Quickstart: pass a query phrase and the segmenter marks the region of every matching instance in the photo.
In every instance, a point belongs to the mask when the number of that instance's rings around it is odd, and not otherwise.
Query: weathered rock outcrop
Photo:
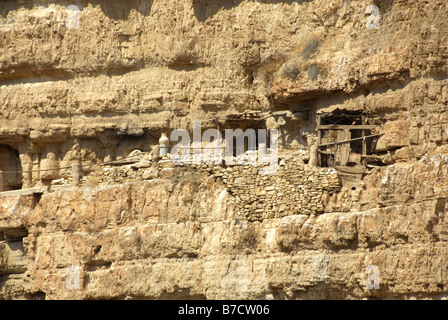
[[[324,0],[309,1],[187,0],[115,1],[83,0],[70,7],[66,1],[10,0],[0,2],[0,165],[2,183],[0,197],[0,299],[286,299],[447,298],[448,266],[448,156],[448,19],[448,4],[443,1],[395,0],[376,1]],[[263,179],[251,166],[174,166],[167,156],[160,161],[157,143],[161,133],[180,128],[192,131],[194,121],[201,121],[203,129],[254,128],[279,129],[279,172]],[[309,149],[315,150],[318,139],[316,113],[339,110],[363,112],[369,119],[373,134],[383,134],[373,147],[381,164],[358,173],[315,167],[316,159],[310,160]],[[73,186],[72,165],[82,165],[80,186]],[[264,118],[247,118],[247,111],[261,113]],[[140,150],[138,162],[127,157]],[[245,115],[241,120],[228,120],[234,114]],[[373,4],[380,12],[365,10]]]

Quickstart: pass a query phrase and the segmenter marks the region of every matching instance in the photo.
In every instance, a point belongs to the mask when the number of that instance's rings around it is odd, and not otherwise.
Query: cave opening
[[[17,150],[10,146],[5,144],[0,144],[0,191],[18,190],[22,188],[22,168],[18,150]]]

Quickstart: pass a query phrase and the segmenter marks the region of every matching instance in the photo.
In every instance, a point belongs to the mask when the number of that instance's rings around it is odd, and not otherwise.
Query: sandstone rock
[[[0,274],[22,273],[27,270],[27,260],[25,255],[23,246],[22,241],[11,241],[13,242],[0,243]]]
[[[156,179],[159,175],[159,171],[155,168],[151,168],[143,171],[142,178],[145,180]]]
[[[409,135],[408,137],[409,122],[404,120],[397,120],[399,121],[387,122],[385,125],[385,134],[379,138],[376,148],[378,152],[382,151],[386,151],[392,149],[405,146],[409,144]]]
[[[172,161],[170,160],[160,160],[158,163],[159,168],[163,169],[166,168],[174,168],[174,165]]]
[[[141,150],[137,149],[135,150],[134,150],[130,153],[129,153],[128,157],[132,159],[132,160],[136,160],[138,158],[143,156],[143,152]]]
[[[146,168],[151,167],[152,164],[151,161],[146,160],[142,160],[138,162],[131,165],[131,168],[136,169]]]
[[[448,7],[441,1],[376,1],[380,17],[380,29],[368,28],[367,1],[232,1],[163,1],[113,1],[79,7],[79,20],[67,22],[67,7],[61,1],[45,5],[38,1],[28,0],[4,7],[0,19],[0,170],[17,173],[4,173],[0,201],[0,299],[292,299],[447,298],[447,223],[448,83],[445,77],[448,52],[446,20]],[[225,167],[202,165],[174,167],[168,155],[160,161],[158,139],[161,133],[185,128],[190,135],[194,121],[202,121],[204,130],[217,127],[222,131],[230,128],[279,129],[280,167],[271,175],[259,175],[259,167],[233,164]],[[318,166],[316,112],[342,112],[364,114],[371,134],[385,132],[372,151],[381,153],[379,163],[371,162],[362,176],[353,178]],[[73,180],[71,163],[81,163],[83,170],[79,187],[19,190],[59,179]],[[380,272],[380,288],[372,290],[366,286],[369,269]],[[129,164],[127,157],[135,149],[140,163]],[[359,156],[364,151],[355,141],[350,145]],[[272,115],[279,110],[286,115],[279,121]],[[124,160],[110,165],[105,171],[102,166],[113,160]],[[154,164],[148,168],[149,155],[152,150]],[[332,131],[320,138],[331,140]],[[228,120],[233,114],[240,119]]]
[[[159,171],[159,177],[163,179],[168,179],[173,177],[174,173],[174,169],[172,168],[165,168]]]

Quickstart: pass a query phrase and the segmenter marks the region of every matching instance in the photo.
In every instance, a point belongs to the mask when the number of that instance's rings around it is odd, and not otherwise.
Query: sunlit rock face
[[[448,5],[442,1],[369,1],[331,0],[300,1],[192,0],[114,1],[1,1],[0,7],[0,299],[287,299],[446,298],[447,272],[448,124],[448,64]],[[193,134],[193,122],[200,121],[203,129],[255,129],[278,130],[278,169],[273,175],[260,175],[259,168],[249,164],[174,164],[169,155],[160,155],[159,138],[179,128]],[[352,138],[359,139],[336,148],[318,146]],[[349,122],[353,115],[362,115],[364,123]],[[352,125],[365,126],[358,132],[345,132]]]

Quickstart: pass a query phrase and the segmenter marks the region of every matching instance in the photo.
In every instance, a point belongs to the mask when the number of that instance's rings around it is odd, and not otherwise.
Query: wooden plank
[[[368,136],[356,138],[351,139],[342,141],[338,141],[324,144],[320,144],[319,147],[326,147],[334,145],[347,143],[358,140],[364,139],[381,136],[385,134],[383,133],[379,134],[369,135]]]
[[[353,130],[368,130],[377,128],[379,126],[371,125],[317,125],[317,130],[348,130],[346,129]]]
[[[362,155],[362,158],[369,159],[379,160],[383,160],[383,157],[371,155]]]
[[[323,158],[321,154],[318,152],[317,155],[317,161],[319,166],[323,166],[323,162],[322,158]],[[322,145],[322,132],[318,130],[318,147],[321,143]],[[321,116],[319,115],[317,115],[317,125],[319,126],[321,123]],[[319,149],[317,150],[319,151]]]
[[[362,130],[362,139],[363,137],[362,144],[362,155],[366,155],[367,153],[367,147],[366,140],[365,138],[366,134],[365,130]],[[362,124],[364,125],[366,124],[366,120],[364,116],[362,116]],[[366,163],[365,159],[363,159],[361,158],[365,167]]]
[[[362,155],[358,153],[353,153],[353,152],[349,154],[349,158],[348,162],[350,162],[360,164],[362,160]]]
[[[341,144],[338,148],[338,149],[335,154],[335,163],[339,163],[342,166],[346,166],[348,161],[350,150],[350,144],[346,143],[348,144]],[[350,130],[346,129],[346,130],[338,132],[338,141],[344,141],[350,139],[351,135]]]
[[[335,154],[331,151],[322,151],[318,150],[319,153],[327,155],[333,155]]]

